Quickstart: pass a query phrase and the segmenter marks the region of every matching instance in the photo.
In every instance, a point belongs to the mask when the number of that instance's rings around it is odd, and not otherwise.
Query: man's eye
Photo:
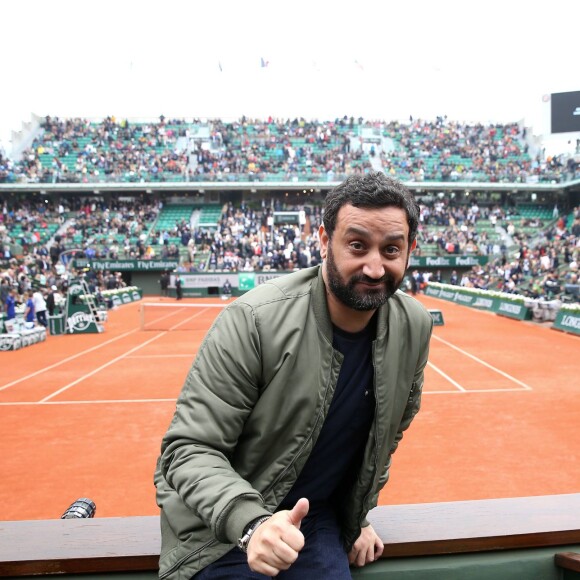
[[[386,253],[389,254],[393,255],[399,253],[400,250],[399,247],[395,246],[390,246],[386,248]]]
[[[362,246],[364,245],[359,242],[351,242],[350,244],[350,248],[356,251],[359,251],[363,249],[364,247]]]

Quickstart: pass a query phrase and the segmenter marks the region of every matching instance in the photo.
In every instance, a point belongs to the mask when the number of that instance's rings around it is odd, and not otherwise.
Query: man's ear
[[[320,251],[321,257],[324,261],[326,258],[329,239],[328,235],[322,223],[319,228]]]
[[[407,258],[407,261],[406,268],[410,267],[409,266],[411,255],[411,253],[415,250],[417,243],[416,237],[411,244],[409,250]]]

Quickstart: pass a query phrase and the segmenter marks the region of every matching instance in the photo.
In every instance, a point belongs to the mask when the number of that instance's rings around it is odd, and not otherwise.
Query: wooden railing
[[[580,494],[551,496],[379,507],[371,512],[369,519],[385,543],[384,558],[409,557],[573,545],[580,544]],[[0,522],[0,577],[34,575],[101,573],[136,571],[157,571],[160,543],[159,518],[155,516],[142,517]],[[580,554],[563,553],[556,556],[556,565],[574,572],[580,572]]]
[[[576,553],[564,552],[555,555],[555,564],[561,568],[571,571],[580,573],[580,553]]]

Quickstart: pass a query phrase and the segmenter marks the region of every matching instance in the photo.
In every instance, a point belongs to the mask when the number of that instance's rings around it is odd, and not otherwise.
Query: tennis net
[[[192,304],[188,303],[180,304],[150,303],[141,303],[140,308],[140,326],[141,330],[152,331],[169,331],[182,330],[207,332],[216,318],[226,305],[206,303]]]

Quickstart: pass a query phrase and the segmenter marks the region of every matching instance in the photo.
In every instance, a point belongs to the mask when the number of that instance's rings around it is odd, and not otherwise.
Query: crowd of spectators
[[[555,223],[544,229],[540,228],[534,237],[521,231],[514,232],[510,256],[503,252],[501,257],[491,260],[485,265],[475,266],[460,278],[456,278],[451,282],[464,287],[494,290],[523,295],[535,299],[542,298],[546,299],[561,298],[572,300],[579,297],[580,251],[580,206],[573,209],[572,225],[568,227],[564,217],[560,217]]]
[[[447,200],[439,200],[430,204],[420,203],[420,222],[418,232],[416,256],[422,256],[424,246],[435,245],[437,255],[455,254],[460,255],[498,255],[505,250],[505,244],[497,235],[492,236],[494,227],[507,223],[508,212],[497,205],[480,207],[476,202],[465,206],[453,205]],[[482,224],[486,224],[487,228],[483,228]]]
[[[580,169],[572,158],[563,163],[560,156],[545,156],[541,150],[532,158],[529,153],[529,147],[525,140],[527,130],[514,123],[502,125],[464,124],[440,117],[434,122],[410,119],[409,123],[390,122],[384,130],[398,146],[388,152],[382,151],[380,157],[383,171],[394,176],[415,181],[454,181],[469,182],[478,181],[501,182],[516,182],[563,181],[567,173],[570,178],[580,176]]]
[[[108,259],[115,260],[120,258],[131,259],[138,258],[142,259],[152,257],[150,244],[146,243],[150,229],[158,216],[160,209],[158,204],[113,201],[110,207],[102,202],[83,203],[79,209],[73,213],[73,218],[69,220],[66,230],[63,234],[63,242],[70,247],[82,248],[85,257],[89,259]],[[83,243],[78,243],[79,238]]]
[[[290,271],[315,265],[321,262],[318,228],[322,221],[321,206],[317,204],[291,208],[303,211],[304,218],[297,223],[274,223],[274,212],[291,209],[276,199],[264,200],[258,205],[226,203],[217,228],[197,227],[186,220],[181,220],[168,230],[156,230],[154,225],[162,205],[158,203],[112,201],[110,205],[75,198],[71,206],[31,201],[3,205],[0,223],[0,249],[2,256],[0,275],[3,309],[6,295],[10,289],[16,290],[19,301],[23,301],[29,291],[39,289],[47,296],[53,292],[65,296],[70,277],[80,274],[67,266],[67,250],[81,249],[80,257],[117,259],[148,258],[150,248],[155,247],[154,257],[182,257],[177,272],[218,272]],[[462,275],[434,272],[431,279],[463,286],[523,294],[532,297],[565,297],[567,287],[578,287],[578,263],[580,259],[580,208],[574,208],[572,217],[561,215],[544,223],[540,220],[519,219],[513,208],[507,209],[497,205],[456,205],[444,199],[421,204],[421,221],[418,233],[418,256],[426,244],[433,244],[442,255],[485,255],[489,258],[484,265],[474,267]],[[124,282],[120,273],[89,270],[83,274],[95,292],[122,286]],[[39,235],[50,222],[59,227],[49,240],[42,240]],[[11,251],[15,244],[22,246],[22,255],[12,256]],[[499,227],[502,236],[493,240],[488,237]],[[430,274],[415,273],[421,283]],[[75,242],[75,235],[84,241],[80,248]],[[536,226],[532,231],[519,225]]]
[[[248,271],[293,270],[312,266],[320,263],[320,248],[317,229],[312,225],[321,212],[319,208],[312,209],[311,220],[306,228],[304,224],[274,224],[273,213],[283,207],[277,203],[267,204],[262,201],[262,207],[258,210],[243,203],[238,207],[228,203],[216,232],[197,229],[194,234],[195,243],[208,257],[207,261],[201,265],[201,269],[228,271]]]
[[[31,146],[15,161],[0,156],[0,182],[37,182],[166,181],[291,180],[336,181],[352,173],[375,168],[402,180],[427,181],[560,182],[580,175],[578,164],[571,158],[564,161],[562,156],[546,156],[543,150],[531,157],[526,140],[526,129],[516,124],[467,124],[438,117],[436,122],[410,118],[408,122],[368,121],[345,117],[329,121],[294,119],[249,119],[244,117],[232,123],[219,119],[186,121],[182,119],[167,120],[162,116],[157,122],[135,123],[110,117],[95,123],[85,119],[62,119],[46,117]],[[366,143],[361,132],[371,128],[380,137]]]
[[[282,175],[284,180],[301,179],[333,180],[337,175],[345,175],[370,169],[372,165],[361,148],[354,150],[351,146],[351,137],[354,133],[354,119],[342,119],[331,122],[308,121],[301,119],[283,121],[270,118],[264,121],[244,118],[230,124],[217,119],[211,123],[210,149],[201,142],[197,142],[195,151],[196,161],[195,178],[207,181],[222,181],[238,174],[247,175],[249,179],[266,180],[269,175]]]
[[[578,284],[578,262],[580,258],[580,210],[575,208],[575,218],[570,228],[563,217],[547,228],[540,219],[519,218],[514,210],[506,210],[496,205],[480,208],[474,203],[468,206],[456,207],[442,201],[430,205],[421,204],[421,224],[418,235],[420,248],[423,241],[435,242],[443,255],[485,255],[488,259],[485,265],[475,266],[462,276],[435,273],[433,278],[464,286],[523,294],[533,297],[551,297],[564,295],[566,286]],[[197,230],[192,235],[196,247],[207,256],[207,260],[196,267],[191,264],[184,264],[181,271],[258,271],[298,269],[318,264],[320,260],[318,228],[322,220],[319,205],[308,208],[308,226],[272,224],[273,204],[263,204],[259,210],[243,204],[238,208],[229,203],[215,232]],[[491,241],[487,230],[477,229],[484,221],[494,228],[499,225],[504,235]],[[535,228],[535,233],[526,233],[519,225]]]
[[[180,176],[185,181],[188,170],[188,154],[176,146],[179,137],[187,138],[189,129],[182,120],[167,120],[162,116],[156,123],[132,124],[127,120],[118,120],[114,117],[108,117],[98,124],[85,119],[60,119],[47,116],[41,125],[41,131],[34,139],[30,147],[24,151],[20,160],[5,161],[0,168],[0,182],[80,183],[104,181],[155,181],[164,176]]]

